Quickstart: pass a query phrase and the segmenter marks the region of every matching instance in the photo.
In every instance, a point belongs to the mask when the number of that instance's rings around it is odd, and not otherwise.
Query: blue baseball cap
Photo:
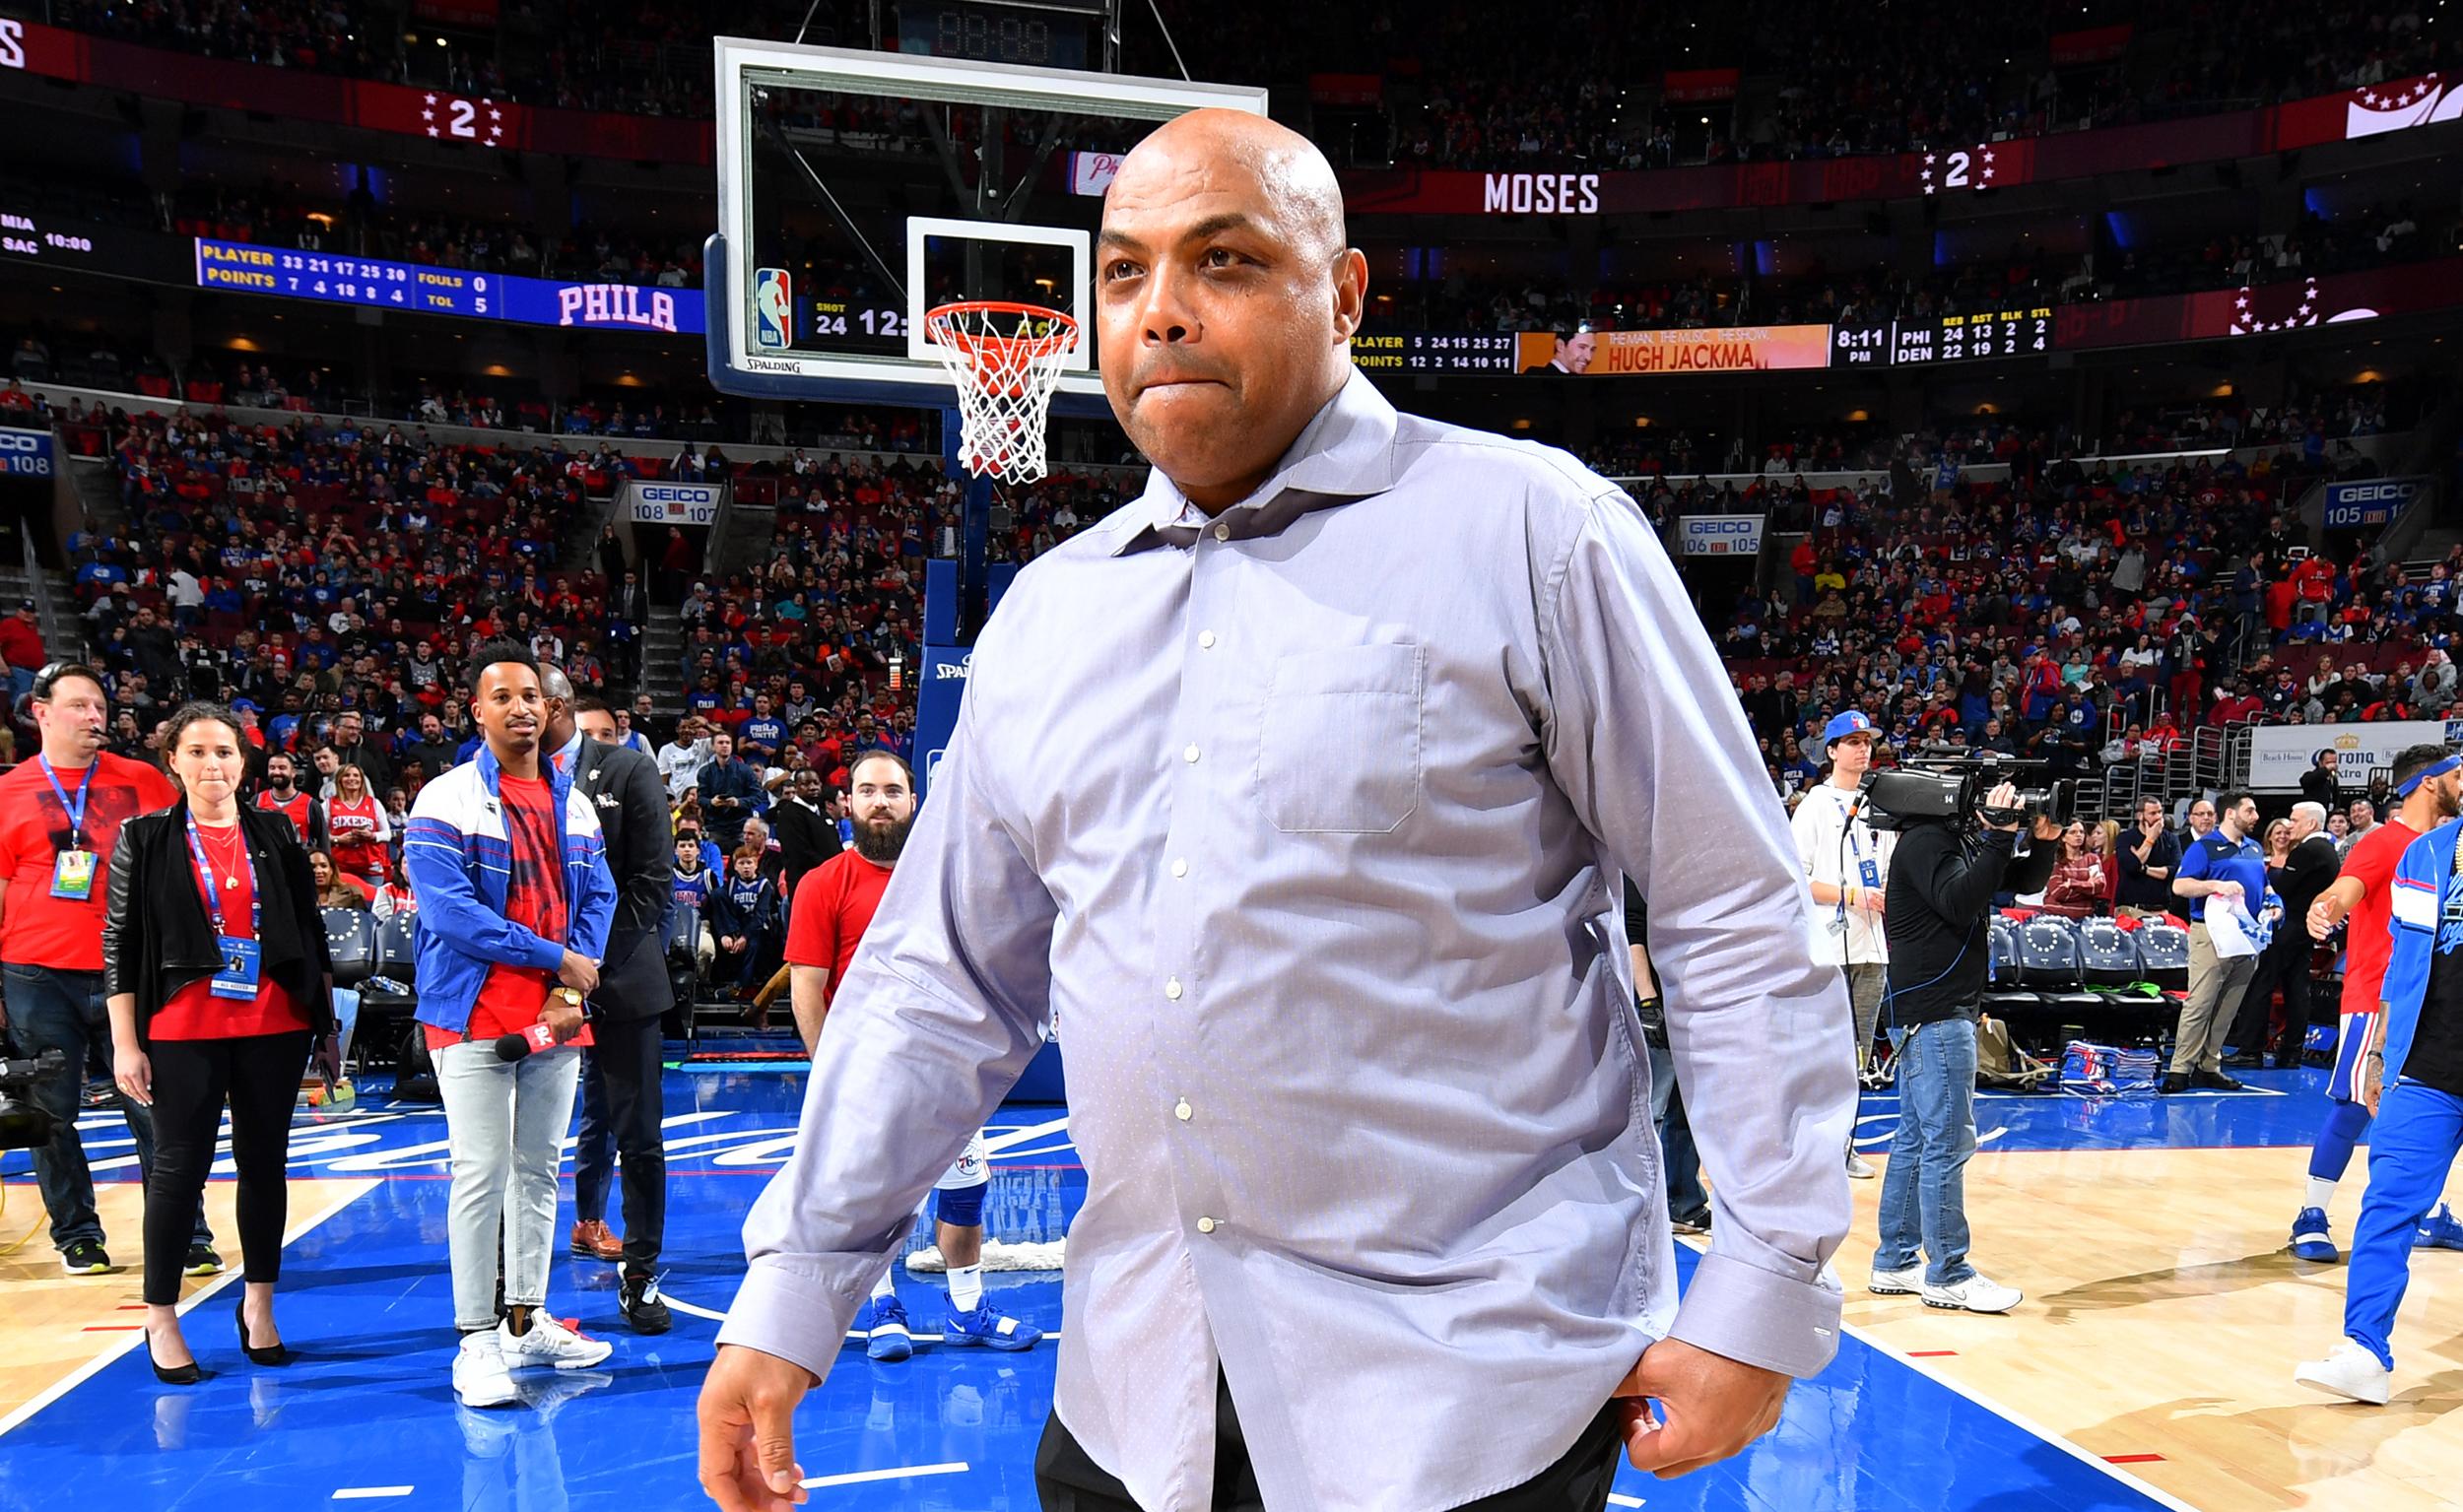
[[[1840,740],[1856,734],[1873,735],[1875,728],[1870,718],[1859,709],[1849,709],[1834,716],[1827,725],[1823,733],[1823,743],[1826,754],[1830,746]]]

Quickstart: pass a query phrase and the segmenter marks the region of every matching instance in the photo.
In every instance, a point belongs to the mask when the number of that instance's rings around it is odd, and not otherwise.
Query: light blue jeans
[[[1972,1103],[1977,1061],[1974,1021],[1962,1018],[1892,1029],[1900,1109],[1879,1203],[1879,1246],[1872,1261],[1875,1271],[1899,1271],[1913,1265],[1920,1247],[1928,1262],[1924,1283],[1937,1286],[1957,1285],[1976,1273],[1966,1261],[1970,1235],[1964,1208],[1964,1168],[1977,1147]]]
[[[570,1126],[581,1059],[581,1049],[569,1045],[535,1053],[510,1064],[497,1058],[494,1041],[484,1039],[447,1045],[432,1054],[447,1123],[452,1175],[448,1211],[448,1239],[457,1328],[466,1332],[495,1326],[499,1225],[506,1305],[543,1305],[549,1278],[565,1138]]]

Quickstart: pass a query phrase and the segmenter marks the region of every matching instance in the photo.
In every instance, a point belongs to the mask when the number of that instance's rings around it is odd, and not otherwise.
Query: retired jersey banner
[[[1578,342],[1569,353],[1560,354],[1556,337],[1544,331],[1520,334],[1517,362],[1520,371],[1548,368],[1593,376],[1612,376],[1753,371],[1830,366],[1831,329],[1827,324],[1692,329],[1607,331],[1592,333],[1590,350],[1584,355]]]

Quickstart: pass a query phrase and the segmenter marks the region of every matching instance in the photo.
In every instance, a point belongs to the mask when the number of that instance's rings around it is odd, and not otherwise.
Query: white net
[[[969,473],[1017,484],[1037,480],[1045,473],[1047,409],[1063,365],[1077,338],[1077,322],[1065,313],[1037,306],[994,301],[975,301],[936,307],[925,315],[932,346],[955,382],[962,415],[960,460]]]

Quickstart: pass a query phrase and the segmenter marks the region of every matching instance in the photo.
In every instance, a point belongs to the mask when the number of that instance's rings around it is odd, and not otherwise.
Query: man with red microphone
[[[467,1408],[509,1406],[520,1400],[508,1370],[522,1365],[586,1366],[606,1357],[612,1347],[566,1328],[544,1310],[565,1135],[570,1126],[579,1071],[584,995],[594,990],[616,901],[595,806],[566,772],[541,760],[549,709],[535,659],[526,647],[499,641],[472,656],[468,695],[485,743],[476,757],[424,786],[406,828],[405,862],[419,906],[419,1007],[446,1115],[453,1172],[448,1232],[456,1322],[462,1337],[451,1374],[457,1398]],[[503,1317],[498,1316],[499,1219],[502,1237]]]

